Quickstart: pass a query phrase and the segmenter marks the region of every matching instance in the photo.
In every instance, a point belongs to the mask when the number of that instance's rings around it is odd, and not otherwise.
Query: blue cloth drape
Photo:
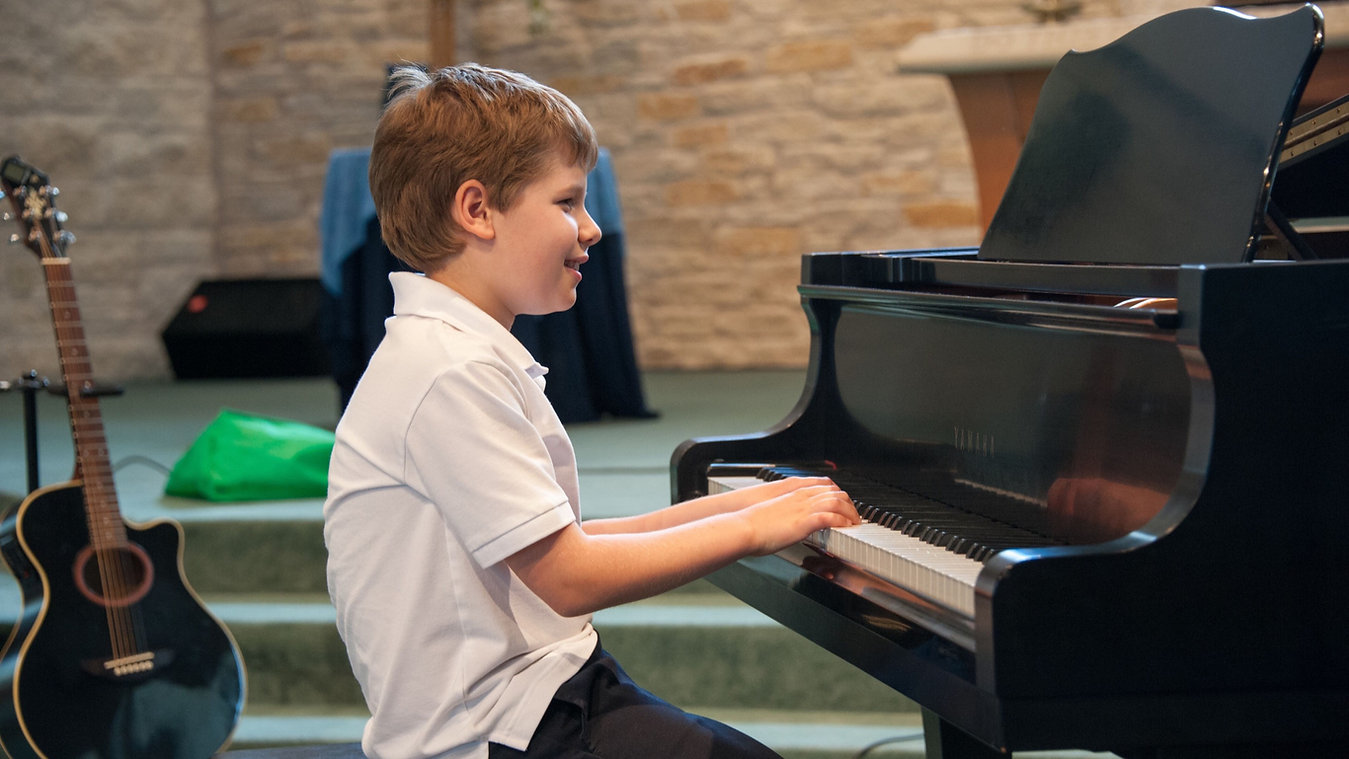
[[[627,417],[655,416],[645,402],[632,339],[623,268],[625,253],[624,229],[610,154],[602,149],[595,169],[589,174],[586,208],[604,232],[602,240],[591,248],[574,309],[544,316],[523,316],[516,319],[513,331],[539,362],[549,367],[546,392],[564,423],[592,421],[606,414]],[[332,358],[334,380],[338,382],[343,408],[384,332],[383,322],[392,312],[392,291],[386,278],[389,272],[406,268],[384,247],[368,186],[369,148],[333,151],[330,159],[320,220],[320,277],[325,293],[322,332]]]

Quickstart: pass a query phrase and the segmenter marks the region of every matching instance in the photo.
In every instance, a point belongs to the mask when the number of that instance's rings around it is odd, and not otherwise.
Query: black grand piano
[[[804,257],[801,296],[813,335],[803,397],[780,424],[762,433],[687,441],[672,456],[674,499],[800,472],[831,475],[857,502],[867,525],[823,532],[780,554],[744,560],[712,575],[715,583],[916,701],[923,708],[928,757],[983,757],[1023,750],[1078,748],[1147,757],[1343,756],[1349,725],[1349,261],[1334,243],[1334,216],[1349,216],[1349,192],[1326,198],[1349,173],[1342,148],[1343,102],[1295,119],[1297,101],[1323,44],[1323,14],[1309,5],[1284,15],[1258,19],[1212,7],[1162,15],[1101,50],[1066,55],[1050,74],[1015,174],[979,249],[811,254]],[[1290,179],[1285,189],[1274,176],[1287,165]]]

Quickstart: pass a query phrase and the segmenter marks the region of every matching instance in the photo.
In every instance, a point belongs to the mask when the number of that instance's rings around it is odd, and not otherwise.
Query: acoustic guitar
[[[39,256],[46,281],[75,448],[74,480],[35,491],[0,521],[0,551],[20,585],[24,605],[0,657],[0,748],[14,759],[207,759],[226,745],[233,733],[243,704],[244,674],[237,646],[227,629],[206,609],[181,573],[182,527],[168,520],[133,526],[121,517],[66,247],[74,238],[61,228],[64,215],[52,204],[57,192],[45,175],[15,156],[0,164],[4,193],[10,197],[26,246]]]

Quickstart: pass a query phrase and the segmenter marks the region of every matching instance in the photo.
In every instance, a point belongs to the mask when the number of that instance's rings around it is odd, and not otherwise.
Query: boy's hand
[[[764,555],[778,551],[802,540],[814,531],[827,528],[844,527],[859,524],[861,520],[850,498],[832,482],[825,478],[790,478],[741,491],[768,496],[745,507],[738,512],[750,529],[754,555]]]
[[[710,501],[720,501],[718,511],[725,513],[738,510],[759,504],[772,498],[809,486],[834,486],[833,482],[825,477],[804,477],[798,476],[764,482],[710,496],[703,497]]]

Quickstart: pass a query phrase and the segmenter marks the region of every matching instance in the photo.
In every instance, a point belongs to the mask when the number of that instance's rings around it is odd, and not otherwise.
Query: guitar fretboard
[[[45,250],[42,260],[63,379],[66,386],[69,413],[76,456],[77,476],[83,484],[91,545],[98,551],[122,546],[126,540],[125,525],[118,506],[104,429],[97,399],[93,394],[93,375],[69,260],[52,250],[49,256]]]

